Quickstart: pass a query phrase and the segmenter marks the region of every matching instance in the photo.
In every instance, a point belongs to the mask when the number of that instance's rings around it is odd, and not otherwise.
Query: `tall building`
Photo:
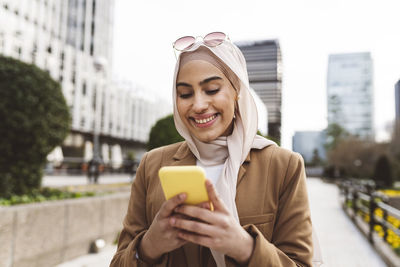
[[[293,151],[300,153],[303,157],[305,162],[308,163],[312,162],[313,158],[317,155],[322,160],[326,160],[326,153],[324,145],[326,139],[324,131],[296,131],[293,137],[292,146]]]
[[[251,94],[252,95],[256,105],[258,116],[258,129],[263,136],[264,134],[264,136],[268,134],[268,113],[267,108],[265,104],[260,98],[254,90],[250,87],[249,89]]]
[[[242,52],[246,60],[248,73],[249,77],[250,85],[259,96],[266,106],[268,111],[268,134],[280,140],[281,134],[281,115],[282,93],[281,51],[278,40],[264,40],[262,41],[249,41],[236,43],[236,44]]]
[[[53,78],[61,83],[62,89],[72,116],[72,131],[64,142],[63,151],[66,156],[83,158],[87,147],[92,147],[95,134],[100,137],[99,146],[104,147],[114,147],[119,144],[123,153],[125,147],[140,147],[141,151],[145,149],[149,131],[156,119],[170,111],[165,105],[149,100],[130,85],[117,84],[111,81],[112,67],[113,34],[114,18],[114,0],[101,1],[97,0],[0,0],[0,54],[12,57],[28,63],[32,63],[40,68],[48,71]]]
[[[371,56],[369,52],[357,53],[335,54],[329,56],[328,68],[327,85],[328,124],[336,123],[352,134],[364,138],[374,138],[373,119],[373,64]]]
[[[396,121],[400,121],[400,80],[396,83],[395,88],[395,115]]]

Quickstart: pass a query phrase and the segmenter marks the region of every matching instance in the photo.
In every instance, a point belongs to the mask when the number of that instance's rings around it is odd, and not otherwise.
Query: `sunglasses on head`
[[[189,50],[196,42],[197,38],[202,38],[204,44],[209,47],[215,47],[221,44],[226,40],[229,40],[229,38],[225,33],[221,32],[213,32],[203,36],[205,37],[199,36],[196,37],[192,36],[185,36],[178,39],[173,43],[173,48],[178,51],[182,52],[183,51]]]

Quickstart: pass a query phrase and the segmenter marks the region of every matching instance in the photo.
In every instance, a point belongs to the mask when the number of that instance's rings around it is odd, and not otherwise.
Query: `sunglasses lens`
[[[204,43],[209,46],[216,46],[220,44],[225,40],[226,36],[227,35],[221,32],[214,32],[207,34],[204,38]]]
[[[174,46],[175,49],[179,51],[184,51],[182,50],[189,49],[195,42],[195,38],[191,36],[184,36],[186,37],[182,37],[175,41]]]

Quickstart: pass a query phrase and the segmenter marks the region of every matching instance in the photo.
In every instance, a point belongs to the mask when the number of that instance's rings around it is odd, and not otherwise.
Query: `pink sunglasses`
[[[192,36],[185,36],[178,39],[173,43],[173,48],[178,51],[185,51],[190,49],[196,42],[197,38],[202,38],[205,45],[211,47],[215,47],[221,44],[226,40],[229,40],[229,38],[225,33],[221,32],[213,32],[208,34],[203,37],[199,36],[196,37]]]

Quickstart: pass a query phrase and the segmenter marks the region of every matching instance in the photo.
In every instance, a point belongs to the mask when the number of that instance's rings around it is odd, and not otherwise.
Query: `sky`
[[[326,83],[328,56],[334,53],[371,52],[374,64],[374,115],[378,141],[389,139],[388,126],[394,119],[394,85],[400,78],[400,0],[262,0],[218,0],[187,1],[177,0],[159,0],[147,1],[115,0],[113,73],[115,79],[131,81],[151,94],[171,102],[172,78],[176,61],[172,45],[177,38],[188,35],[203,36],[210,32],[221,31],[227,34],[233,42],[249,40],[278,39],[281,47],[283,67],[282,98],[282,146],[291,149],[292,137],[295,131],[314,130],[322,130],[327,126]]]

